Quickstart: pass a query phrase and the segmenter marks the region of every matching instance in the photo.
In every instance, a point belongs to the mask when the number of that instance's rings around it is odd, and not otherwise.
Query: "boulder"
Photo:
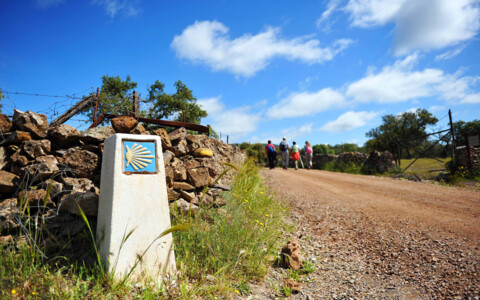
[[[194,186],[196,188],[202,187],[206,185],[210,182],[210,178],[209,173],[207,168],[203,167],[199,167],[199,168],[192,169],[188,169],[187,172],[188,182]]]
[[[213,157],[213,151],[207,148],[199,148],[195,150],[193,154],[196,157]]]
[[[190,191],[195,189],[195,187],[191,185],[186,182],[174,182],[173,184],[173,188],[175,189],[179,189],[187,191]]]
[[[184,164],[186,169],[191,169],[196,168],[201,166],[201,163],[198,161],[190,157],[191,158],[184,159]]]
[[[131,134],[148,135],[149,135],[149,133],[144,127],[142,124],[138,123],[130,132]]]
[[[38,114],[30,111],[23,112],[14,108],[13,123],[19,130],[28,132],[35,138],[43,139],[47,136],[48,124],[46,115],[42,114]]]
[[[12,144],[17,145],[22,143],[23,142],[32,140],[30,133],[23,131],[14,131],[3,135],[5,136],[3,142],[0,142],[0,144],[5,145],[10,145]]]
[[[52,155],[47,155],[45,156],[41,156],[36,159],[33,164],[26,166],[21,171],[22,176],[29,175],[30,180],[37,181],[41,179],[45,179],[50,177],[59,172],[58,163],[57,159]]]
[[[180,139],[185,139],[187,132],[185,128],[181,127],[181,128],[176,129],[169,133],[168,135],[171,142],[173,142]]]
[[[3,133],[1,134],[8,132],[12,129],[13,125],[13,124],[8,117],[8,116],[5,115],[0,113],[0,133]]]
[[[175,156],[179,157],[180,156],[184,156],[188,151],[187,144],[186,140],[179,140],[177,144],[174,146],[173,147],[173,151],[175,155]]]
[[[87,150],[78,150],[72,149],[67,151],[63,157],[63,163],[72,169],[72,171],[77,177],[92,178],[94,172],[99,166],[99,159],[98,155]]]
[[[28,158],[33,159],[40,156],[44,156],[50,153],[51,149],[51,143],[48,139],[44,139],[42,140],[34,140],[28,141],[24,143],[22,148],[24,153],[26,154]]]
[[[137,119],[131,116],[121,116],[111,119],[111,124],[113,128],[116,133],[129,133],[136,127],[138,123]]]
[[[170,138],[167,132],[164,128],[161,128],[154,131],[154,134],[160,136],[161,138],[162,143],[162,147],[163,151],[167,150],[172,148],[172,144],[170,140]]]
[[[63,186],[63,191],[68,192],[93,192],[97,194],[99,194],[99,190],[94,184],[92,181],[86,178],[76,178],[66,177],[62,179],[64,183]]]
[[[177,181],[185,181],[187,178],[187,172],[185,167],[183,163],[180,159],[176,158],[175,158],[173,162],[171,164],[172,170],[173,168],[174,180]]]
[[[77,129],[69,125],[65,124],[61,124],[53,127],[49,129],[48,134],[48,138],[50,139],[56,144],[62,147],[68,147],[77,142],[79,137],[80,133]]]
[[[296,281],[291,278],[288,278],[284,280],[284,288],[288,288],[291,289],[292,293],[299,293],[301,290],[301,285],[300,283]]]
[[[295,240],[290,240],[292,241],[288,241],[286,245],[282,248],[280,256],[280,263],[282,267],[286,268],[290,268],[294,270],[299,270],[302,266],[302,257],[300,251],[300,247],[299,243]]]
[[[195,193],[193,192],[189,192],[181,190],[180,189],[180,194],[186,201],[191,202],[196,198],[197,198]],[[198,201],[197,202],[198,204]]]
[[[169,202],[172,202],[180,198],[180,194],[173,189],[169,189],[167,190],[168,198]]]
[[[48,179],[43,182],[42,183],[41,187],[47,191],[50,186],[50,194],[52,198],[59,196],[63,189],[63,184],[52,179]]]
[[[82,142],[88,143],[99,144],[105,140],[107,138],[115,134],[115,132],[113,128],[109,126],[104,126],[106,127],[97,127],[88,129],[85,131],[81,133],[79,137]]]
[[[29,160],[22,150],[18,150],[18,151],[11,155],[10,160],[13,164],[17,166],[22,167],[26,166],[29,162]]]
[[[17,198],[8,198],[0,202],[0,232],[11,232],[14,230],[19,229],[19,226],[15,220],[15,216],[18,211],[18,203]]]
[[[175,156],[176,155],[172,152],[168,150],[167,150],[163,152],[164,166],[167,166],[170,162]]]
[[[170,166],[166,166],[165,169],[166,184],[167,188],[172,188],[174,183],[174,177],[173,168]]]
[[[198,209],[199,209],[197,205],[192,204],[181,198],[177,200],[172,204],[183,214],[187,214],[190,213],[195,214]]]
[[[6,171],[0,170],[0,189],[2,192],[2,194],[10,194],[14,192],[16,190],[19,179],[19,176],[16,175]]]
[[[80,207],[83,212],[86,216],[97,216],[98,208],[98,203],[99,195],[93,192],[72,192],[72,193],[62,196],[61,201],[59,205],[59,211],[63,213],[67,213],[81,216]]]
[[[9,155],[6,147],[0,147],[0,170],[1,170],[7,167],[10,159],[10,157]]]
[[[18,197],[19,201],[22,205],[28,205],[31,207],[41,208],[47,205],[50,206],[56,206],[54,205],[56,204],[51,201],[51,195],[47,193],[45,189],[38,189],[34,190],[24,190],[20,192]]]

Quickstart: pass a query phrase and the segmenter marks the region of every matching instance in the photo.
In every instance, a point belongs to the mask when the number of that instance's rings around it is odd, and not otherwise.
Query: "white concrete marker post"
[[[173,248],[172,233],[158,239],[160,234],[171,226],[161,142],[160,136],[121,134],[115,134],[105,140],[101,174],[100,195],[97,226],[97,238],[100,243],[100,254],[107,271],[113,274],[115,278],[119,279],[131,272],[131,279],[138,280],[149,278],[159,282],[165,274],[173,273],[176,268]]]

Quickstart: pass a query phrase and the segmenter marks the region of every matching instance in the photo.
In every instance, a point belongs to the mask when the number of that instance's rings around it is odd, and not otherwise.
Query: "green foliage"
[[[262,165],[266,164],[267,160],[267,158],[265,155],[265,145],[258,143],[252,144],[245,142],[243,142],[243,143],[239,145],[239,148],[243,150],[247,153],[248,157],[252,158],[258,164]]]
[[[315,271],[316,267],[314,263],[311,260],[307,259],[305,261],[304,259],[302,266],[303,264],[302,273],[306,274],[313,273]]]
[[[320,168],[327,171],[356,174],[363,174],[362,165],[357,164],[353,163],[346,163],[337,161],[333,161],[325,164],[323,168]]]
[[[454,133],[457,143],[458,146],[466,145],[466,136],[469,134],[480,134],[480,120],[475,120],[468,122],[460,121],[453,123]]]
[[[316,154],[333,154],[335,153],[333,149],[330,149],[330,145],[322,144],[312,145],[313,153]]]
[[[377,150],[380,151],[389,151],[393,152],[392,143],[398,140],[402,141],[408,145],[418,145],[423,143],[428,139],[425,137],[427,125],[435,125],[438,121],[438,119],[425,109],[417,109],[416,112],[405,112],[397,116],[391,115],[386,115],[382,117],[383,123],[379,127],[372,129],[365,135],[371,139],[366,142],[367,151]],[[412,157],[409,147],[402,147],[405,151],[408,158]]]
[[[285,296],[286,297],[287,297],[291,296],[293,292],[293,288],[287,286],[283,286],[282,289],[282,291]]]

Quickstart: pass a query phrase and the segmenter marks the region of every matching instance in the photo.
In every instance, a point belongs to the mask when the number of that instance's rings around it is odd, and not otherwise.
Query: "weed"
[[[303,261],[303,267],[302,272],[305,274],[313,273],[314,272],[316,267],[314,263],[308,259],[307,259]]]
[[[282,293],[287,297],[291,296],[293,292],[293,288],[287,286],[283,286],[282,289]]]

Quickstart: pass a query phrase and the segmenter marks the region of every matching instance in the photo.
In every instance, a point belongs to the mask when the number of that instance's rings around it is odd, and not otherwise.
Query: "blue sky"
[[[480,26],[480,0],[414,0],[220,1],[197,1],[96,0],[90,1],[55,0],[12,1],[0,0],[0,88],[5,91],[58,95],[84,95],[100,87],[102,75],[130,77],[138,83],[137,92],[146,96],[148,85],[160,80],[168,87],[167,92],[174,92],[173,82],[180,79],[192,90],[198,101],[210,114],[201,123],[210,125],[225,138],[228,134],[231,142],[266,142],[269,138],[278,143],[284,135],[291,141],[336,144],[348,142],[362,144],[366,141],[365,132],[381,124],[381,115],[396,114],[418,108],[426,108],[441,120],[436,128],[443,129],[448,125],[447,109],[452,109],[454,121],[480,119],[480,43],[478,37]],[[52,114],[62,112],[78,100],[7,94],[3,104],[5,113],[10,114],[14,108]]]

